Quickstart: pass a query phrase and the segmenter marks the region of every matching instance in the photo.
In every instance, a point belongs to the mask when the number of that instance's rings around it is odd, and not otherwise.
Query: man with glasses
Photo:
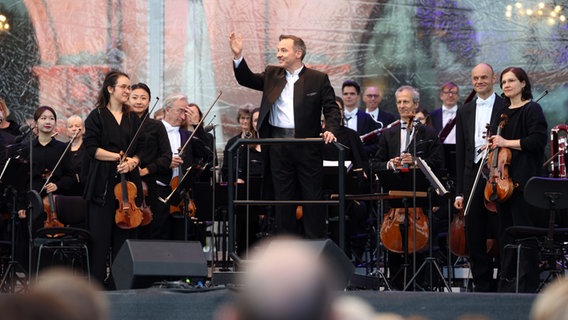
[[[390,113],[383,110],[379,110],[379,105],[382,99],[382,93],[377,86],[370,86],[365,89],[362,100],[365,104],[365,108],[366,112],[370,115],[373,120],[379,124],[379,129],[387,126],[399,118],[395,115]]]

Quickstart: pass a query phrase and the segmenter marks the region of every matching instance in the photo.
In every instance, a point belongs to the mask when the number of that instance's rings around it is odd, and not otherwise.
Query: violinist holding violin
[[[142,190],[138,168],[139,161],[137,141],[134,139],[141,121],[135,113],[129,111],[127,103],[130,95],[130,80],[127,74],[119,71],[110,71],[106,75],[96,103],[96,107],[88,116],[85,122],[86,129],[83,142],[87,151],[83,164],[88,169],[88,176],[85,184],[84,197],[87,202],[89,222],[89,228],[93,239],[91,253],[91,273],[94,278],[103,284],[106,274],[106,262],[111,246],[113,259],[127,238],[136,238],[138,229],[120,229],[115,222],[117,211],[123,203],[122,199],[127,192],[130,208],[136,213],[134,202],[139,206],[142,199]],[[123,195],[116,195],[114,191],[118,183],[119,187],[123,177],[133,184],[127,184],[134,187],[123,188]]]
[[[161,122],[166,131],[169,144],[167,145],[172,154],[170,163],[168,168],[161,169],[156,173],[157,196],[164,199],[173,191],[172,181],[180,181],[185,169],[191,164],[190,151],[186,150],[183,155],[179,154],[180,149],[186,142],[190,136],[190,132],[180,127],[186,120],[190,112],[188,98],[184,95],[178,94],[169,96],[165,100],[164,105],[165,115]],[[174,216],[170,212],[170,206],[158,201],[153,212],[154,216],[152,226],[152,237],[155,239],[172,240],[177,238],[174,234]],[[184,239],[183,235],[177,237],[178,241]]]
[[[473,277],[474,291],[479,292],[493,292],[497,290],[497,285],[493,277],[495,263],[493,257],[488,254],[487,239],[497,234],[497,217],[485,208],[483,198],[484,184],[480,181],[472,192],[476,176],[483,157],[483,150],[486,144],[486,126],[490,123],[490,131],[495,133],[499,118],[503,111],[503,99],[494,93],[493,87],[498,77],[491,66],[485,63],[480,63],[472,69],[471,76],[473,87],[477,98],[465,104],[456,111],[456,198],[454,204],[456,209],[463,210],[469,201],[470,205],[465,217],[465,231],[471,272]]]
[[[66,144],[55,139],[55,130],[57,122],[57,116],[53,108],[46,106],[39,106],[34,113],[34,126],[38,136],[31,141],[32,151],[32,189],[38,192],[42,198],[47,199],[48,196],[55,194],[64,194],[70,190],[73,183],[73,171],[70,158],[68,153],[64,155]],[[33,232],[42,227],[47,220],[46,217],[53,217],[55,213],[55,208],[50,207],[48,203],[44,208],[45,213],[38,217],[33,217],[32,226]],[[21,239],[16,246],[22,245],[16,251],[23,256],[17,260],[23,262],[28,260],[28,245],[27,240]],[[20,218],[27,218],[26,212],[23,208],[26,204],[22,202],[18,213]],[[22,151],[22,157],[29,160],[29,148],[23,146]],[[62,160],[59,166],[55,168],[58,161],[62,156]],[[27,232],[20,232],[21,235],[25,234],[27,238]],[[49,177],[49,183],[45,183]]]
[[[508,200],[497,203],[497,211],[499,223],[500,249],[514,240],[507,238],[506,229],[511,226],[534,226],[535,213],[539,211],[524,200],[523,190],[526,183],[532,176],[541,176],[545,174],[543,167],[544,151],[547,141],[547,123],[541,107],[538,103],[532,100],[531,84],[525,71],[518,67],[507,67],[501,74],[500,82],[506,107],[503,113],[508,120],[501,130],[501,135],[493,135],[489,140],[489,147],[493,150],[506,148],[510,150],[510,164],[505,169],[514,184],[512,194]],[[519,281],[519,292],[536,292],[539,282],[538,258],[536,247],[523,253],[523,269]],[[501,249],[501,276],[499,284],[499,291],[507,291],[514,290],[516,271],[516,259],[504,259],[505,252]],[[501,158],[501,150],[498,157]]]

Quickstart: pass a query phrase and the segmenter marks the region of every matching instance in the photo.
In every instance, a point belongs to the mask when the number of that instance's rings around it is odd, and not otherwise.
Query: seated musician
[[[433,128],[419,124],[413,124],[413,119],[419,105],[419,94],[417,90],[410,86],[402,86],[395,92],[397,107],[400,117],[401,123],[394,126],[383,131],[379,139],[379,148],[375,156],[371,161],[374,169],[381,170],[389,169],[396,170],[413,165],[413,154],[421,158],[434,170],[443,166],[443,150],[436,133]],[[405,284],[402,282],[403,278],[398,271],[402,263],[402,255],[389,254],[389,270],[392,283],[395,288],[403,288]],[[396,275],[395,279],[391,278]]]
[[[368,193],[369,162],[366,151],[358,133],[344,125],[344,121],[341,121],[340,126],[336,132],[337,141],[347,147],[344,153],[344,161],[351,161],[351,167],[346,178],[347,182],[346,193]],[[358,264],[362,262],[366,244],[369,239],[368,210],[368,206],[367,201],[346,201],[345,213],[347,217],[346,226],[346,242],[347,246],[346,251],[348,255],[353,255],[354,260]],[[323,160],[338,161],[338,150],[334,145],[328,144],[323,145]],[[343,120],[344,114],[344,106],[342,98],[336,96],[336,103],[338,104]],[[333,212],[337,210],[337,206],[332,206],[328,209]],[[322,115],[322,129],[325,129],[325,120]],[[355,189],[349,188],[350,185],[354,185]],[[337,229],[332,226],[331,230]],[[355,183],[351,183],[354,178]]]

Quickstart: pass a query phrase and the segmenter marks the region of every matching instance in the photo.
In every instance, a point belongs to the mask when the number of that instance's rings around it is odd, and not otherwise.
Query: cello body
[[[383,245],[389,250],[396,253],[404,253],[403,238],[404,230],[400,228],[405,225],[405,208],[391,208],[385,216],[381,225],[380,236]],[[408,245],[407,250],[410,253],[421,250],[428,245],[429,233],[429,228],[427,218],[424,214],[422,208],[416,208],[416,220],[414,217],[415,208],[408,208],[408,234],[407,241]],[[416,230],[416,248],[414,245],[414,230]]]

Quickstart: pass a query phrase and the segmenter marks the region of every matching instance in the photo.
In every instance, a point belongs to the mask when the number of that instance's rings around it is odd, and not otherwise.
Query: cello
[[[153,214],[149,205],[147,205],[146,200],[148,196],[148,186],[146,182],[142,181],[143,199],[142,204],[140,208],[143,217],[142,219],[141,226],[145,226],[149,224],[151,222],[153,218]]]
[[[400,225],[403,225],[405,220],[405,210],[408,210],[408,222],[407,253],[410,253],[424,249],[428,245],[429,231],[428,221],[421,208],[391,208],[384,218],[380,231],[380,238],[384,246],[389,250],[396,253],[404,253],[403,242],[403,232],[401,232]],[[416,241],[414,237],[415,231],[416,229]],[[415,241],[416,243],[416,248],[414,245]]]

